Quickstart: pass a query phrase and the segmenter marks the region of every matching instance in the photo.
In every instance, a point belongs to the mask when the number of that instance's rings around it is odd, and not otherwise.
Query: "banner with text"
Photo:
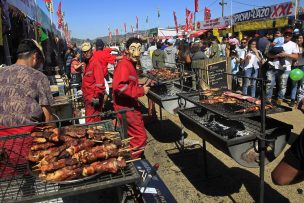
[[[285,3],[284,3],[258,8],[234,14],[233,17],[233,22],[236,23],[250,21],[266,19],[272,19],[285,17],[290,16],[294,16],[295,14],[295,7],[293,3],[291,2],[287,2]]]

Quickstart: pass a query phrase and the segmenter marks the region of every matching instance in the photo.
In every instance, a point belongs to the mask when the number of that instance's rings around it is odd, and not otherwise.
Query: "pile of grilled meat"
[[[177,71],[173,71],[169,69],[165,68],[162,68],[158,69],[153,69],[148,71],[147,73],[152,76],[160,80],[170,80],[178,78],[181,76],[181,72]]]
[[[101,129],[91,128],[83,128],[72,126],[64,127],[60,129],[50,126],[46,126],[42,127],[37,127],[35,131],[31,133],[33,140],[30,152],[27,159],[33,163],[32,169],[38,173],[40,179],[48,181],[63,181],[77,179],[89,176],[94,174],[103,172],[116,173],[122,168],[126,167],[126,162],[124,157],[128,156],[129,149],[125,142],[120,140],[117,136],[118,132],[107,132]]]
[[[219,88],[216,88],[212,89],[206,90],[200,93],[200,102],[203,104],[222,104],[220,103],[227,104],[239,104],[244,103],[253,104],[249,107],[245,108],[234,111],[234,113],[243,113],[256,112],[260,110],[261,100],[248,96],[246,96],[232,92],[227,91],[223,92],[219,91]],[[274,107],[270,104],[269,104],[265,106],[265,110],[271,109]]]

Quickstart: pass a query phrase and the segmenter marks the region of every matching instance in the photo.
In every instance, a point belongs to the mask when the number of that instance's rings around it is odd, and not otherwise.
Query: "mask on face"
[[[139,43],[132,43],[128,48],[128,54],[130,59],[134,62],[138,62],[140,57],[141,49],[141,44]]]

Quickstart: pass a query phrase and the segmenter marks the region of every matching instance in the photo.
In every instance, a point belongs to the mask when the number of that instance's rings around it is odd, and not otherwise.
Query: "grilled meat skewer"
[[[118,170],[122,168],[126,167],[126,163],[124,159],[121,157],[117,158],[111,158],[107,160],[99,162],[95,162],[86,167],[83,168],[82,174],[83,176],[87,176],[92,175],[99,172],[104,172],[117,173]]]

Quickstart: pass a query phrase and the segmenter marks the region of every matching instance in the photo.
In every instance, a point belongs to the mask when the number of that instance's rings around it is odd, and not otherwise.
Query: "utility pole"
[[[224,5],[227,5],[227,3],[224,3],[224,0],[220,0],[222,1],[218,3],[221,5],[222,9],[222,17],[224,17]]]

